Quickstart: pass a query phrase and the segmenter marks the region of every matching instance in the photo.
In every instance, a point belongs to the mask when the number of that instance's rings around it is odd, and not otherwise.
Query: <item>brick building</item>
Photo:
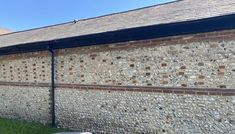
[[[59,126],[73,130],[86,131],[97,133],[235,133],[235,22],[235,1],[227,0],[182,0],[165,4],[114,14],[35,29],[7,34],[0,36],[0,118],[11,118],[44,123],[55,123]]]

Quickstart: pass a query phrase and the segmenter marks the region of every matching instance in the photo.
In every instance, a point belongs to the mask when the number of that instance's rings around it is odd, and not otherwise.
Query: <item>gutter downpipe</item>
[[[48,50],[51,54],[51,123],[52,127],[56,127],[55,118],[55,73],[54,75],[55,71],[55,64],[54,66],[55,60],[55,53],[53,48],[52,45],[49,45],[48,48]]]

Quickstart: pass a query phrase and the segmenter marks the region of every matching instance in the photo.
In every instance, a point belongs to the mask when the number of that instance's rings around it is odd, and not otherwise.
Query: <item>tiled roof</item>
[[[51,26],[35,29],[18,32],[8,34],[0,36],[0,48],[10,46],[29,43],[47,41],[66,38],[79,36],[118,30],[139,27],[153,25],[164,24],[187,21],[226,15],[235,13],[235,0],[178,0],[180,1],[171,2],[166,4],[158,5],[129,11],[125,12],[119,13],[103,16],[87,19],[77,21],[76,23],[72,22]]]

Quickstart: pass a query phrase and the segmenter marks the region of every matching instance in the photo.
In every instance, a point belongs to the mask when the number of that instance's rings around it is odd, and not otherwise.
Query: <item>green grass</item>
[[[29,123],[22,121],[11,120],[5,119],[0,119],[0,134],[51,134],[53,133],[65,131],[66,130],[56,128],[52,128],[48,125],[44,125],[37,123]]]

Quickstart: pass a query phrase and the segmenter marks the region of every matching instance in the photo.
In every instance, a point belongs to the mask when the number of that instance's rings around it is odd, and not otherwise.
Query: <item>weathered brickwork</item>
[[[103,47],[88,47],[58,50],[56,60],[56,74],[57,83],[93,84],[102,85],[145,86],[187,87],[232,88],[234,88],[235,68],[235,59],[234,30],[218,33],[201,34],[186,36],[180,36],[161,39],[132,42],[128,42],[117,44],[110,44]],[[50,82],[50,58],[49,52],[36,52],[38,53],[21,54],[6,56],[1,56],[0,67],[0,81],[7,82],[27,82],[46,83]]]
[[[34,53],[20,54],[4,56],[0,56],[0,118],[10,118],[30,121],[37,122],[46,123],[50,123],[51,118],[50,111],[50,88],[48,85],[43,87],[35,86],[35,84],[40,83],[49,83],[51,74],[50,59],[48,52],[36,52]],[[34,85],[24,84],[29,86],[23,86],[22,83],[34,83]],[[16,86],[18,82],[19,86]]]
[[[51,66],[50,56],[48,52],[35,52],[37,53],[20,54],[5,56],[1,56],[0,59],[0,81],[3,82],[27,82],[42,83],[46,83],[50,82],[51,70],[50,64]]]
[[[235,133],[235,39],[235,30],[164,38],[138,41],[125,42],[114,44],[58,50],[56,50],[55,64],[56,90],[56,121],[59,126],[80,131],[91,131],[97,133],[212,133]],[[42,52],[28,53],[4,56],[0,56],[0,117],[5,118],[10,118],[47,123],[51,122],[50,111],[51,61],[50,52]]]
[[[98,133],[167,133],[178,134],[187,133],[191,134],[198,133],[209,133],[213,134],[222,133],[231,134],[235,132],[235,97],[210,96],[204,95],[200,96],[194,95],[180,95],[156,93],[140,92],[128,92],[108,91],[86,90],[59,88],[56,93],[57,95],[56,99],[58,103],[56,106],[57,119],[59,126],[76,130],[88,131]]]
[[[57,83],[70,83],[110,85],[118,85],[151,86],[182,87],[233,88],[235,87],[235,42],[221,39],[222,40],[210,41],[204,40],[187,43],[177,43],[172,45],[168,42],[162,41],[161,44],[157,43],[151,42],[151,46],[146,47],[132,48],[135,45],[139,45],[138,42],[132,44],[127,48],[112,50],[109,49],[112,45],[103,50],[99,50],[99,47],[95,48],[89,47],[85,49],[79,49],[81,48],[74,49],[60,50],[57,60]],[[150,41],[143,42],[147,45]]]
[[[99,90],[103,91],[103,90],[111,92],[112,91],[122,91],[135,92],[139,92],[158,93],[167,93],[180,94],[199,95],[203,95],[227,96],[235,96],[235,90],[233,89],[224,89],[222,90],[218,88],[212,89],[214,88],[187,88],[183,87],[179,88],[175,87],[159,87],[141,86],[118,86],[100,85],[90,85],[72,84],[56,84],[56,87],[60,89],[61,88],[67,88],[85,90]]]
[[[0,86],[0,117],[3,118],[7,118],[25,120],[29,121],[45,123],[49,123],[51,118],[50,115],[50,101],[49,92],[50,88],[46,87],[28,87],[8,86]]]

